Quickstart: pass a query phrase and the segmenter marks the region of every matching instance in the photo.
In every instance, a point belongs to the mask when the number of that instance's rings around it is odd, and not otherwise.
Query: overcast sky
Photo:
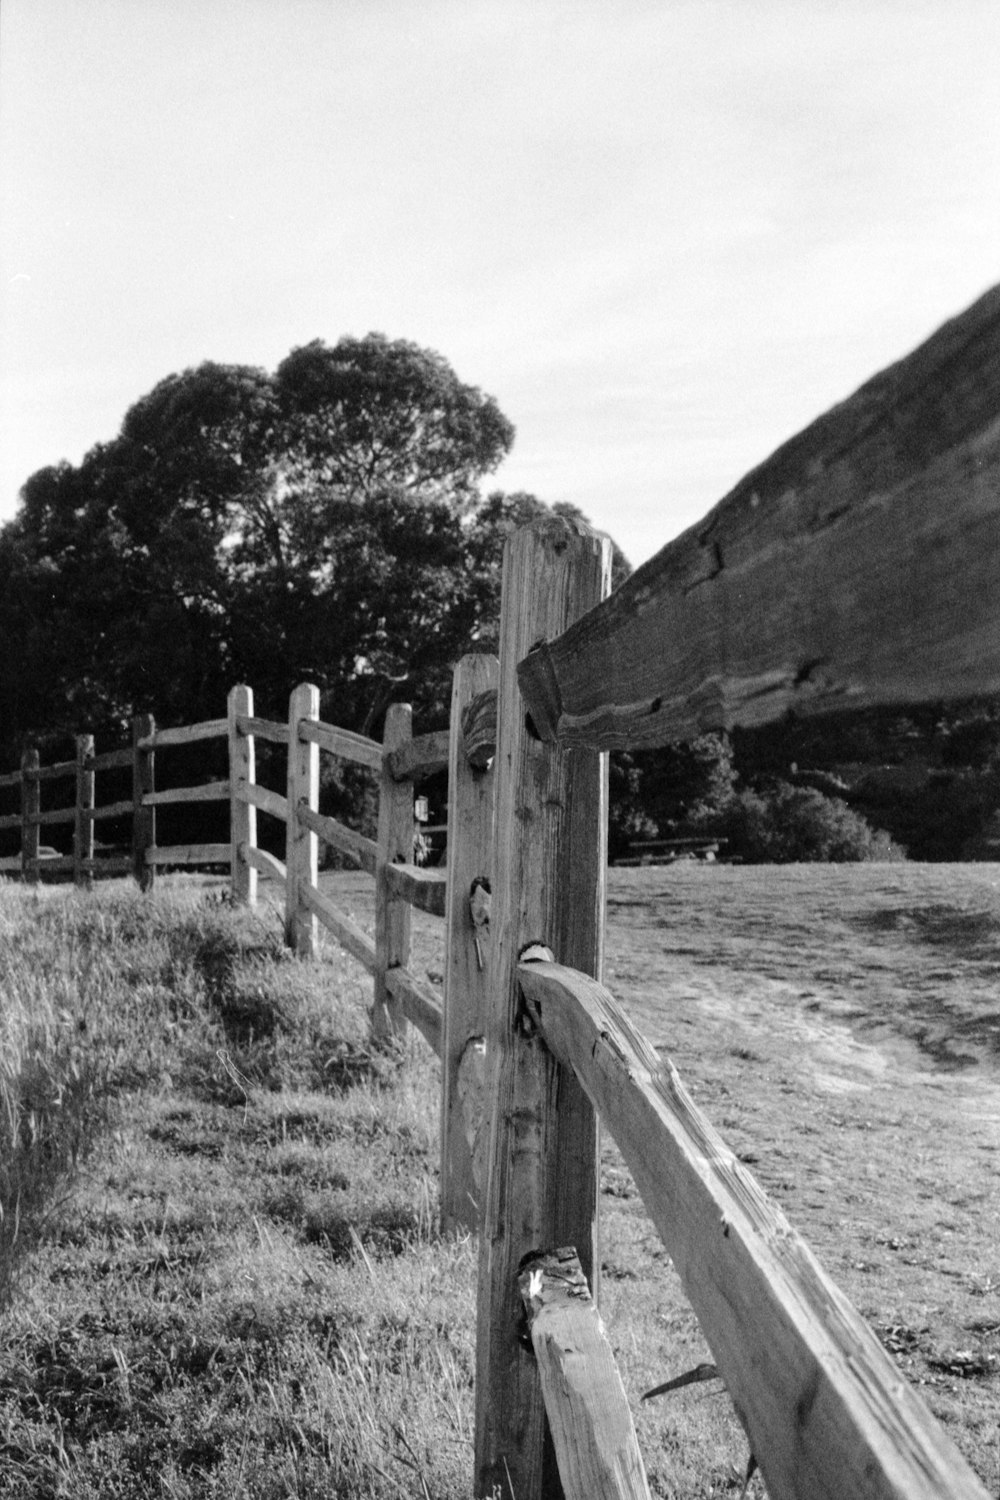
[[[518,434],[495,485],[575,502],[638,563],[695,520],[778,444],[1000,280],[1000,3],[996,0],[380,0],[0,0],[0,242],[3,292],[0,520],[13,514],[27,474],[114,436],[128,406],[164,376],[208,359],[273,367],[297,344],[376,330],[439,350],[463,379],[495,395]]]

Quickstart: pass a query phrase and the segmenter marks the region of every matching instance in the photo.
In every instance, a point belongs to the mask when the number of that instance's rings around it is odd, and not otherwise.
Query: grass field
[[[364,1026],[368,979],[331,944],[317,963],[303,965],[281,951],[279,917],[265,899],[257,915],[231,910],[210,885],[178,880],[148,901],[124,885],[87,898],[7,887],[0,892],[0,947],[5,1055],[56,1059],[29,1079],[38,1105],[33,1143],[57,1167],[86,1152],[70,1193],[44,1202],[24,1233],[38,1238],[0,1323],[0,1496],[457,1496],[470,1494],[475,1244],[435,1229],[438,1064],[418,1037],[399,1055],[371,1051]],[[802,1231],[996,1495],[1000,1363],[1000,866],[737,867],[679,866],[611,872],[606,980],[644,1031],[673,1058],[699,1103]],[[640,1407],[640,1392],[709,1356],[627,1173],[609,1142],[604,1145],[602,1306],[634,1410],[654,1494],[684,1498],[740,1494],[747,1455],[745,1441],[718,1386],[703,1385]],[[327,878],[364,926],[372,919],[368,881],[347,874]],[[440,924],[416,918],[416,968],[440,973]],[[83,1131],[45,1137],[61,1068],[74,1083],[63,1099]],[[0,1074],[0,1107],[17,1096],[16,1069]]]

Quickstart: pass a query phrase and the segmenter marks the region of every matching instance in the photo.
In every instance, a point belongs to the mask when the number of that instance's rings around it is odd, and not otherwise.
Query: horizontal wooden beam
[[[368,873],[374,875],[377,863],[377,845],[375,841],[349,828],[334,818],[318,813],[301,802],[298,809],[298,816],[301,823],[319,836],[326,843],[351,857]]]
[[[231,845],[219,843],[169,846],[152,846],[146,850],[145,861],[147,866],[177,865],[184,866],[193,866],[209,864],[229,865],[231,858]]]
[[[75,868],[75,862],[72,856],[61,855],[49,856],[42,855],[38,860],[25,860],[25,869],[34,873],[49,874],[65,873],[71,871]]]
[[[369,972],[375,972],[375,942],[352,919],[342,912],[323,894],[311,886],[303,884],[299,892],[302,903],[352,956],[362,963]]]
[[[143,806],[158,806],[228,800],[230,796],[230,784],[227,779],[189,787],[166,789],[145,794],[143,798]]]
[[[774,1500],[987,1500],[986,1492],[957,1450],[803,1241],[693,1103],[675,1070],[635,1028],[609,993],[592,978],[553,963],[520,963],[517,974],[529,1013],[556,1059],[572,1067],[620,1149],[682,1281]]]
[[[22,866],[21,855],[0,857],[0,872],[9,873],[20,872]]]
[[[75,822],[76,814],[76,808],[62,808],[28,815],[25,821],[28,826],[36,826],[53,825],[62,823]]]
[[[541,644],[519,664],[519,682],[535,727],[541,738],[602,749],[656,745],[738,725],[753,727],[782,717],[1000,693],[1000,613],[995,604],[1000,568],[1000,286],[906,357],[801,433],[745,478],[709,515],[636,571],[613,595],[555,639]]]
[[[631,1412],[611,1347],[574,1248],[541,1251],[522,1262],[518,1282],[539,1374],[564,1500],[649,1500],[649,1490]]]
[[[153,734],[137,739],[136,749],[152,750],[194,743],[212,738],[228,738],[228,721],[225,717],[191,725],[174,727],[163,729],[157,728]]]
[[[125,817],[131,817],[134,812],[134,803],[131,798],[91,809],[80,809],[83,819],[95,821]]]
[[[275,856],[260,848],[243,843],[239,849],[240,857],[251,867],[283,884],[287,877],[286,865]]]
[[[92,874],[99,878],[110,878],[132,874],[134,866],[132,856],[105,856],[81,861],[81,868],[84,872]]]
[[[134,757],[133,750],[129,747],[105,752],[86,758],[83,763],[83,770],[88,771],[93,771],[116,768],[123,768],[132,766]]]
[[[416,782],[447,769],[449,753],[449,730],[441,730],[413,738],[398,748],[385,754],[385,765],[390,775],[396,781],[410,780]]]
[[[408,864],[388,864],[385,870],[385,879],[390,890],[413,906],[432,915],[444,917],[446,910],[447,875],[445,870],[438,868],[429,868]]]
[[[254,783],[239,779],[237,783],[235,794],[237,798],[282,821],[287,821],[288,813],[288,804],[286,796]]]
[[[441,1057],[443,1042],[443,1015],[441,995],[429,984],[419,979],[404,967],[393,967],[386,972],[386,987],[391,995],[398,1000],[405,1016],[421,1033],[437,1055]]]
[[[77,762],[73,760],[42,766],[34,770],[30,769],[25,771],[24,776],[28,780],[46,781],[67,778],[75,775],[77,768]]]
[[[21,813],[0,816],[0,830],[19,828],[22,822]]]
[[[289,730],[287,722],[278,722],[252,716],[236,714],[236,727],[242,735],[260,738],[278,744],[287,745],[289,741]]]
[[[0,775],[0,788],[12,787],[21,785],[23,780],[23,772],[19,770],[17,771]]]
[[[365,736],[319,721],[305,720],[299,723],[299,735],[304,741],[317,744],[320,748],[352,762],[377,770],[381,769],[383,753],[381,745]]]

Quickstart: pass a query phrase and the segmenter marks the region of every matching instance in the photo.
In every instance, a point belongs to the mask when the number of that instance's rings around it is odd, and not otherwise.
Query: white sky
[[[695,520],[777,445],[1000,279],[1000,2],[993,0],[243,0],[0,0],[0,225],[2,342],[0,520],[11,516],[29,473],[115,435],[127,407],[165,375],[209,359],[273,367],[297,344],[376,330],[439,350],[463,379],[495,395],[519,435],[494,485],[575,502],[638,563]]]

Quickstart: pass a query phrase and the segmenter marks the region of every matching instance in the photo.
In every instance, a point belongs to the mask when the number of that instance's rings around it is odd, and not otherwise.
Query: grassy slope
[[[112,1120],[72,1197],[54,1215],[0,1329],[0,1495],[147,1496],[463,1495],[469,1493],[475,1246],[436,1235],[437,1065],[418,1039],[404,1059],[373,1055],[365,1044],[363,976],[332,947],[319,965],[301,965],[280,952],[277,918],[232,912],[185,884],[149,903],[126,889],[85,900],[5,891],[6,941],[72,949],[56,970],[93,976],[81,986],[92,1030],[109,1040],[114,1063]],[[780,1200],[996,1491],[996,1377],[1000,1327],[996,1149],[1000,1111],[995,989],[1000,913],[992,867],[935,872],[919,867],[742,871],[689,866],[612,875],[608,977],[652,1038],[668,1047],[707,1112]],[[604,1311],[630,1396],[709,1357],[630,1181],[609,1145],[605,1149]],[[738,1493],[747,1452],[723,1394],[706,1385],[636,1410],[654,1493],[689,1497]],[[439,935],[429,921],[417,921],[418,964],[440,967]],[[360,878],[338,877],[343,899],[365,921],[368,889]]]

